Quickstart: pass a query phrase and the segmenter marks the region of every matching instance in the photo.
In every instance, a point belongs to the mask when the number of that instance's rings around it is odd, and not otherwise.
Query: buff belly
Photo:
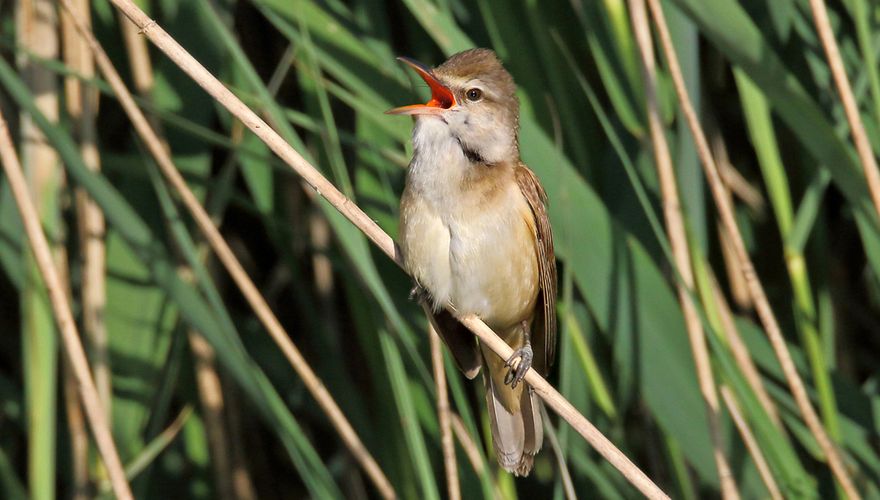
[[[504,194],[510,197],[509,202],[468,209],[466,204],[459,205],[444,213],[440,213],[426,201],[417,197],[410,197],[402,214],[402,247],[406,264],[418,283],[429,291],[437,306],[451,306],[458,316],[474,313],[493,328],[502,331],[532,317],[538,290],[538,274],[533,219],[529,207],[517,187]]]

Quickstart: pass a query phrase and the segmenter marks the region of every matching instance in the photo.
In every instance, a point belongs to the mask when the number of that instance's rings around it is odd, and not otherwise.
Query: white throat
[[[443,207],[460,199],[462,180],[472,166],[469,160],[464,154],[458,140],[451,132],[447,123],[439,117],[427,116],[417,118],[413,133],[414,157],[409,169],[408,178],[409,186],[436,208]]]

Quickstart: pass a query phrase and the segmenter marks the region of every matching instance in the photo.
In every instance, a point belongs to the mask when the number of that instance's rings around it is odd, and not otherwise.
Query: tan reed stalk
[[[566,421],[601,455],[648,498],[670,498],[661,490],[587,419],[574,408],[569,401],[533,369],[529,369],[524,379],[549,406]],[[476,316],[472,314],[460,318],[461,322],[479,337],[480,341],[503,359],[508,359],[513,353],[512,348],[502,340]]]
[[[205,418],[206,430],[213,459],[218,456],[218,462],[213,464],[216,484],[218,488],[226,488],[230,486],[229,493],[233,498],[240,500],[252,500],[256,498],[256,493],[242,448],[246,445],[242,442],[240,429],[235,428],[238,422],[237,418],[236,399],[228,397],[230,390],[229,385],[224,385],[217,368],[214,350],[199,331],[191,328],[186,332],[191,345],[198,344],[206,349],[193,349],[193,355],[197,369],[196,378],[201,379],[199,397],[203,408],[209,408],[215,415]],[[210,256],[210,248],[203,240],[197,244],[197,258],[204,266]],[[236,161],[236,154],[231,154],[220,171],[225,171],[226,166]],[[214,213],[211,217],[217,227],[221,226],[221,215]],[[233,143],[239,142],[232,138]],[[203,394],[202,389],[208,391]]]
[[[240,289],[262,323],[330,420],[355,458],[374,483],[380,493],[386,498],[396,497],[393,487],[383,473],[321,381],[308,364],[241,265],[205,210],[192,192],[175,166],[168,152],[127,89],[118,73],[92,33],[74,16],[75,24],[93,52],[100,70],[114,91],[122,106],[149,151],[194,218],[205,237]],[[61,0],[63,7],[69,8],[71,0]]]
[[[483,476],[487,468],[479,447],[468,432],[461,418],[458,414],[451,412],[452,428],[455,436],[462,448],[475,473],[479,476]],[[497,484],[493,482],[493,486],[494,498],[501,500],[503,497]]]
[[[577,497],[569,469],[565,461],[565,457],[556,432],[551,423],[545,407],[540,408],[543,419],[544,432],[558,465],[564,493],[567,500],[577,500]]]
[[[486,466],[478,446],[473,440],[466,428],[459,415],[452,413],[452,428],[455,435],[462,447],[474,471],[480,476],[484,473]]]
[[[661,191],[664,216],[675,265],[682,280],[674,280],[685,321],[699,384],[705,406],[713,449],[713,454],[719,478],[722,496],[725,500],[734,500],[740,497],[729,463],[725,457],[720,425],[720,406],[713,376],[710,358],[700,318],[689,294],[694,287],[694,279],[688,242],[672,160],[657,102],[657,80],[652,38],[644,0],[629,0],[630,12],[635,35],[640,51],[650,133]]]
[[[62,357],[62,362],[64,373],[63,382],[65,411],[67,416],[68,430],[70,434],[71,476],[72,482],[70,496],[71,500],[88,500],[90,496],[89,471],[89,441],[85,418],[77,390],[77,382],[72,368],[66,358]]]
[[[231,500],[242,497],[237,495],[234,487],[230,453],[231,449],[227,439],[223,416],[224,400],[223,391],[219,375],[214,366],[214,350],[201,334],[190,329],[187,337],[193,354],[195,377],[205,422],[205,430],[211,451],[210,459],[214,472],[218,498],[222,500]]]
[[[226,424],[225,412],[226,400],[221,379],[216,367],[215,351],[200,332],[188,327],[186,332],[193,358],[194,373],[198,390],[198,396],[204,417],[205,431],[211,455],[210,458],[216,490],[220,500],[231,500],[235,499],[246,500],[254,497],[252,485],[247,470],[243,465],[234,460],[233,452],[234,448],[230,440],[230,433]],[[182,273],[187,273],[189,281],[193,281],[190,267],[181,264]]]
[[[240,120],[314,189],[355,225],[381,250],[398,264],[402,264],[400,256],[392,239],[365,213],[324,177],[260,118],[222,84],[154,21],[129,0],[110,0],[113,4],[140,28],[141,32],[222,105]],[[581,434],[584,438],[648,498],[668,498],[656,485],[542,377],[533,370],[529,370],[525,378],[539,395]],[[477,317],[471,315],[461,318],[462,322],[478,336],[483,343],[504,359],[509,358],[513,350]]]
[[[104,319],[106,306],[106,273],[105,220],[100,209],[82,188],[76,187],[75,192],[78,230],[82,261],[81,295],[83,328],[89,347],[90,361],[99,393],[111,426],[112,374],[109,362],[107,333]],[[100,171],[100,154],[97,143],[96,117],[99,97],[97,90],[83,85],[79,77],[69,76],[64,79],[67,110],[72,120],[84,164],[92,171]],[[69,15],[61,14],[64,44],[64,59],[67,65],[82,77],[89,79],[95,76],[94,63],[90,51],[77,34]],[[73,7],[87,25],[91,24],[90,6],[88,0],[75,0]]]
[[[106,345],[106,331],[103,319],[105,305],[104,248],[102,236],[103,230],[103,214],[91,205],[82,188],[75,188],[75,193],[80,251],[82,256],[81,301],[84,334],[89,348],[96,385],[108,418],[108,423],[112,425],[110,406],[112,399],[112,391]],[[86,426],[76,389],[76,383],[69,362],[63,361],[65,403],[70,439],[72,492],[71,497],[75,500],[87,500],[89,492],[89,446]],[[67,112],[73,121],[84,162],[93,170],[98,169],[100,158],[96,143],[95,122],[97,95],[90,91],[86,92],[80,79],[69,75],[64,81]],[[80,40],[67,15],[61,14],[62,43],[64,60],[67,65],[82,75],[92,77],[94,73],[90,52]],[[90,13],[87,0],[77,0],[76,7],[90,19]]]
[[[725,229],[722,222],[716,219],[715,223],[720,247],[731,294],[734,302],[740,310],[753,310],[753,305],[732,241],[732,237]],[[720,139],[721,135],[713,121],[709,121],[713,138],[714,150],[719,168],[719,173],[723,182],[725,192],[728,202],[733,206],[734,200],[732,187],[726,180],[724,165],[726,161],[726,151],[723,147],[723,141]]]
[[[707,286],[710,292],[711,298],[717,309],[720,327],[737,364],[762,406],[778,429],[784,431],[776,406],[766,391],[759,373],[733,319],[731,309],[712,269],[708,267],[707,272],[709,279]],[[717,227],[726,270],[729,278],[731,290],[734,300],[742,309],[751,309],[751,300],[731,242],[731,238],[724,229],[719,221]],[[723,171],[738,172],[729,161],[725,144],[717,126],[712,126],[712,144],[717,156],[729,201],[733,203],[731,194],[735,191],[730,184],[730,176]],[[760,201],[759,205],[751,206],[744,196],[739,197],[755,211],[764,205],[763,197],[755,190],[755,201]],[[754,190],[749,184],[748,189]]]
[[[716,229],[718,237],[726,274],[728,278],[729,286],[734,304],[742,311],[750,311],[754,309],[750,294],[743,274],[741,270],[732,239],[728,232],[725,230],[722,222],[716,221]],[[729,191],[725,191],[725,196],[731,199]]]
[[[767,413],[771,420],[780,431],[784,431],[777,407],[768,394],[764,386],[757,368],[736,326],[732,312],[716,279],[713,274],[711,285],[718,309],[721,327],[736,362],[743,374],[747,382],[755,393],[757,399]]]
[[[810,5],[817,31],[825,52],[833,78],[843,105],[855,146],[863,168],[871,198],[879,218],[880,216],[880,172],[869,140],[866,133],[858,108],[830,23],[824,0],[810,0]]]
[[[214,350],[198,331],[188,328],[186,333],[193,354],[195,375],[201,407],[204,414],[205,430],[211,455],[210,459],[217,493],[222,500],[230,500],[234,498],[247,499],[248,495],[253,496],[253,488],[249,487],[250,479],[245,469],[235,470],[236,464],[232,457],[232,447],[228,439],[229,433],[225,425],[224,411],[225,401],[220,377],[216,369]],[[140,97],[148,102],[152,103],[152,92],[154,84],[153,69],[146,40],[138,34],[137,27],[126,21],[120,13],[119,26],[122,33],[135,90]],[[147,118],[166,150],[167,142],[159,126],[160,122],[153,114]],[[191,271],[182,258],[178,258],[180,268],[191,278]],[[88,44],[81,36],[77,35],[78,41],[84,45],[91,55]],[[208,253],[204,251],[199,251],[199,257],[203,262]],[[234,481],[238,477],[243,479],[239,482]],[[236,487],[244,488],[239,491]]]
[[[809,399],[805,386],[796,369],[777,321],[744,243],[733,212],[707,141],[686,89],[680,67],[659,0],[648,0],[649,5],[669,67],[680,104],[694,138],[701,161],[723,224],[731,238],[751,297],[784,373],[791,392],[807,426],[821,448],[834,475],[847,495],[852,499],[860,498],[840,454],[830,439]]]
[[[757,442],[740,410],[733,393],[727,386],[722,385],[720,389],[721,394],[727,408],[732,417],[737,428],[749,452],[770,495],[773,500],[782,500],[783,498],[770,469]]]
[[[70,307],[65,286],[54,263],[49,244],[42,230],[38,214],[32,199],[5,120],[0,113],[0,158],[23,223],[33,254],[47,290],[64,347],[77,381],[79,393],[100,454],[108,471],[115,495],[121,500],[134,500],[112,437],[77,329]]]
[[[140,96],[145,97],[150,93],[154,85],[154,81],[152,63],[149,54],[148,45],[139,32],[138,28],[125,20],[124,14],[118,12],[118,21],[122,35],[132,73],[134,87],[136,91]]]
[[[441,340],[430,321],[428,327],[428,334],[430,342],[431,356],[436,388],[437,408],[447,485],[447,497],[451,500],[461,500],[461,495],[452,429],[451,412],[447,389],[447,385]]]
[[[717,127],[713,127],[710,131],[712,149],[719,165],[721,178],[728,190],[748,207],[753,212],[761,214],[766,206],[765,200],[761,192],[747,180],[733,164],[730,160],[727,149],[720,131]]]

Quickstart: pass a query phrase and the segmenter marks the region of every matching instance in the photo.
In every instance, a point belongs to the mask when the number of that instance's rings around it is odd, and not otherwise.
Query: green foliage
[[[397,233],[397,205],[411,148],[409,120],[382,114],[387,108],[424,98],[422,84],[393,59],[403,54],[434,65],[458,50],[485,45],[496,49],[520,86],[522,154],[547,189],[560,269],[560,355],[549,381],[669,494],[682,498],[716,497],[719,484],[693,361],[677,296],[647,129],[644,88],[625,1],[435,0],[196,0],[142,2],[151,16],[394,237]],[[198,231],[159,175],[102,79],[85,79],[59,61],[42,60],[15,42],[15,25],[0,21],[0,105],[18,135],[17,113],[29,115],[60,155],[68,183],[54,179],[60,194],[40,193],[45,229],[67,247],[75,315],[81,317],[81,260],[74,209],[63,202],[75,186],[85,189],[107,217],[107,323],[113,386],[112,429],[139,498],[165,498],[170,487],[186,498],[217,498],[228,494],[218,463],[243,467],[259,497],[351,498],[375,490],[222,269],[206,252]],[[880,230],[806,1],[667,0],[664,4],[689,87],[712,137],[724,141],[729,162],[768,203],[740,211],[740,224],[802,377],[865,496],[880,498],[878,340],[880,301]],[[410,280],[330,205],[306,190],[281,162],[159,52],[152,51],[155,88],[138,102],[161,126],[174,158],[286,328],[403,498],[443,498],[446,492],[425,319],[409,296]],[[71,496],[73,471],[64,386],[44,290],[31,271],[19,220],[4,178],[0,177],[0,331],[0,487],[9,498]],[[660,58],[660,103],[677,170],[700,290],[693,291],[709,341],[716,381],[731,388],[785,497],[830,498],[839,493],[797,411],[772,351],[748,304],[734,304],[737,325],[786,426],[777,428],[734,361],[709,284],[717,278],[731,301],[735,296],[695,150]],[[539,456],[532,477],[513,480],[495,467],[485,421],[481,384],[462,378],[446,360],[452,404],[490,469],[478,475],[460,446],[457,459],[465,496],[563,497],[559,465],[548,449]],[[880,149],[880,81],[877,68],[880,8],[875,2],[854,0],[832,4],[836,33],[875,151]],[[12,61],[29,57],[32,63],[102,91],[97,125],[102,172],[89,172],[80,154],[72,119],[51,123],[34,105],[38,90],[27,86]],[[550,416],[575,487],[581,497],[630,498],[638,493],[558,417]],[[215,353],[224,406],[218,422],[229,444],[222,461],[210,442],[217,423],[202,404],[190,332],[203,334]],[[744,498],[767,497],[751,456],[725,413],[725,450]],[[94,30],[123,75],[130,67],[113,9],[102,0],[94,4]],[[91,479],[100,492],[107,488],[103,469],[90,462]],[[174,422],[179,434],[161,433]]]

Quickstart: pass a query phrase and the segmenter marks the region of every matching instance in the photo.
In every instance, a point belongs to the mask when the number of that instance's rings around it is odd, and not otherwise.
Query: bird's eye
[[[467,89],[466,96],[469,101],[475,101],[473,102],[480,100],[482,96],[482,91],[478,88],[472,88],[468,90]]]

